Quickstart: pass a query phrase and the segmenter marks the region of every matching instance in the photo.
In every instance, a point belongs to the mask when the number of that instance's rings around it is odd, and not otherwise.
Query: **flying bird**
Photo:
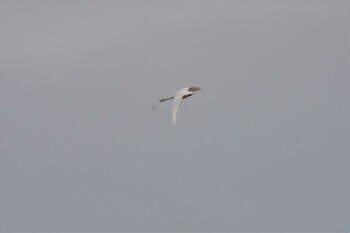
[[[172,123],[175,124],[176,124],[177,111],[180,103],[182,99],[185,99],[192,95],[196,92],[201,90],[201,88],[197,87],[186,87],[188,88],[184,88],[174,94],[176,95],[172,96],[174,97],[164,98],[158,101],[161,102],[163,102],[172,99],[174,99],[172,105]]]

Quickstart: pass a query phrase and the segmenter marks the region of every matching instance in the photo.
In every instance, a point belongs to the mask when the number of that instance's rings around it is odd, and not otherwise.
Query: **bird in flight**
[[[177,111],[180,103],[182,99],[185,99],[192,95],[196,92],[201,90],[201,88],[197,87],[186,87],[188,88],[184,88],[174,94],[176,95],[172,96],[174,97],[164,98],[158,101],[161,102],[163,102],[172,99],[174,99],[172,105],[172,123],[175,124],[176,124]]]

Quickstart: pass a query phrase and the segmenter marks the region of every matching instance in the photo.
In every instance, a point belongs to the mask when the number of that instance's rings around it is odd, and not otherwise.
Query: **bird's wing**
[[[182,99],[183,95],[184,94],[178,94],[176,95],[175,95],[172,105],[172,123],[175,124],[176,124],[177,111],[180,103]]]

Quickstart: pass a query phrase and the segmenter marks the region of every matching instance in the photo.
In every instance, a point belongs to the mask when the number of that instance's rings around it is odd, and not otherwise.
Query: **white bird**
[[[172,105],[172,123],[175,124],[176,124],[177,111],[180,103],[182,99],[186,99],[188,97],[192,95],[196,92],[202,90],[198,87],[186,87],[188,88],[184,88],[174,94],[176,95],[172,96],[174,97],[164,98],[158,101],[161,102],[163,102],[167,100],[174,99]]]

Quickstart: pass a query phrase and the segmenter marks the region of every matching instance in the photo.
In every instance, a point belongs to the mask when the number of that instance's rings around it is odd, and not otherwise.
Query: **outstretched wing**
[[[172,105],[172,123],[175,124],[176,124],[177,111],[180,103],[182,99],[183,95],[178,94],[176,95],[175,95]]]

